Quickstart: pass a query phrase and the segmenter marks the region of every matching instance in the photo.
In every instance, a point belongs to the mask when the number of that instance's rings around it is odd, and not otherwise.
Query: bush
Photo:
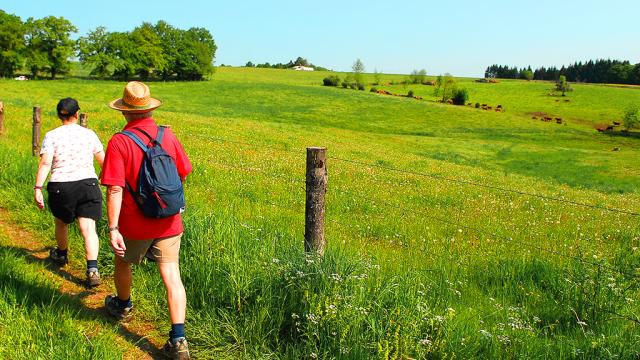
[[[407,94],[407,97],[411,97],[412,99],[414,97],[414,93],[413,90],[409,90]]]
[[[364,91],[365,89],[365,88],[364,84],[360,83],[357,84],[357,89],[361,91]]]
[[[372,87],[370,90],[370,92],[376,92],[379,90],[375,87]]]
[[[354,82],[352,82],[348,84],[349,88],[354,90],[357,89],[357,84]]]
[[[469,97],[466,89],[457,89],[453,94],[452,98],[453,104],[458,105],[465,105]]]
[[[626,131],[630,130],[634,128],[638,128],[640,125],[640,109],[636,106],[630,106],[625,112],[623,119],[624,127]]]
[[[323,81],[323,85],[326,86],[338,86],[340,82],[340,80],[338,76],[332,75],[334,76],[329,76],[324,78]]]
[[[480,108],[480,103],[475,103],[475,108]]]
[[[342,87],[346,89],[349,85],[349,84],[346,80],[342,82],[341,85]]]

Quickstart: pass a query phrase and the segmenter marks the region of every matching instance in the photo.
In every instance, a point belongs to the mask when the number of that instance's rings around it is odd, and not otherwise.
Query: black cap
[[[75,114],[80,110],[77,100],[70,98],[65,98],[60,100],[57,106],[57,111],[58,117],[66,119]]]

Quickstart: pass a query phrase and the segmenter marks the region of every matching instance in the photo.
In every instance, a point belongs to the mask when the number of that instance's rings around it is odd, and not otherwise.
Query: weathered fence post
[[[0,101],[0,134],[4,133],[5,128],[4,125],[4,105],[2,101]]]
[[[325,197],[327,186],[328,176],[326,162],[326,148],[311,147],[307,148],[306,167],[306,195],[305,218],[305,251],[310,252],[314,251],[319,255],[323,255],[326,245],[324,233],[325,207]]]
[[[33,116],[32,139],[32,155],[34,156],[39,155],[40,145],[40,141],[41,119],[41,107],[33,107]]]
[[[88,117],[86,113],[81,113],[79,118],[81,126],[87,128],[88,124]]]

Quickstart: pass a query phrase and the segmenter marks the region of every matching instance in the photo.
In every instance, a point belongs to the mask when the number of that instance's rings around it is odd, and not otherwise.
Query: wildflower
[[[492,336],[492,334],[487,331],[483,329],[482,329],[478,332],[482,333],[480,334],[487,338],[491,338]]]
[[[428,347],[432,345],[432,341],[429,338],[429,336],[427,336],[423,339],[421,339],[419,343],[423,346]]]
[[[316,359],[317,359],[317,354],[314,352],[313,351],[310,355],[311,358]]]
[[[276,258],[273,258],[272,261],[272,263],[277,264],[281,261],[280,260]]]

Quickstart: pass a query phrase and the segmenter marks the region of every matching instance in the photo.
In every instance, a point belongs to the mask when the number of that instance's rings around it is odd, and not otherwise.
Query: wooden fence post
[[[0,101],[0,134],[4,133],[5,128],[4,125],[4,105],[2,101]]]
[[[326,162],[326,148],[311,147],[307,148],[306,165],[306,195],[305,218],[305,240],[304,244],[306,252],[315,252],[321,256],[324,254],[326,243],[324,232],[325,208],[325,196],[327,187],[328,177]]]
[[[79,118],[81,126],[87,128],[88,124],[88,117],[86,113],[81,113]]]
[[[41,119],[41,107],[33,107],[33,116],[32,139],[32,155],[35,156],[39,155],[40,145],[40,141]]]

